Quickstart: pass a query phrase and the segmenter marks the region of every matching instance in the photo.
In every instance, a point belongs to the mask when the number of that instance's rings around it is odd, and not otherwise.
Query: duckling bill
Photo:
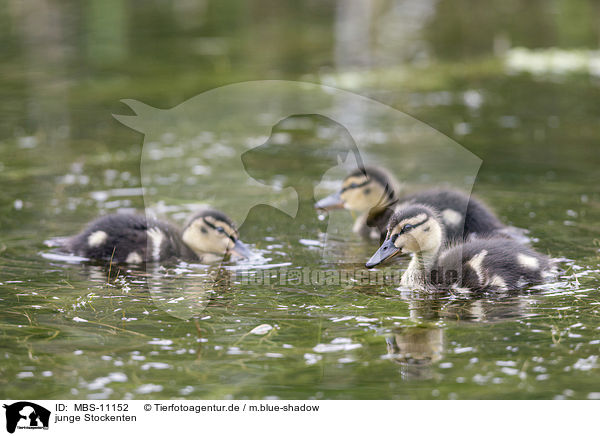
[[[448,246],[444,244],[446,228],[440,215],[436,210],[421,204],[411,204],[398,209],[391,218],[388,225],[386,238],[382,245],[366,264],[366,268],[372,268],[398,255],[407,253],[412,256],[410,263],[401,280],[403,286],[421,289],[434,289],[438,288],[451,289],[458,292],[483,291],[500,291],[515,290],[528,284],[541,283],[550,272],[551,264],[548,258],[511,239],[501,237],[475,238],[465,242]]]
[[[147,262],[157,262],[175,258],[191,261],[214,261],[226,255],[236,255],[247,259],[251,253],[239,238],[237,228],[231,219],[221,212],[206,208],[192,215],[182,231],[169,223],[141,215],[131,214],[112,214],[97,219],[89,224],[81,233],[68,239],[64,247],[70,252],[87,258],[111,261],[117,263],[128,263],[137,264]]]

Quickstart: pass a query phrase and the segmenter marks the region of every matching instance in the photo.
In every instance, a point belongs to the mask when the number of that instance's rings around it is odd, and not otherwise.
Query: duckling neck
[[[367,213],[371,216],[376,216],[386,212],[392,210],[394,206],[398,203],[398,199],[395,195],[391,195],[393,196],[388,197],[372,208]]]
[[[202,261],[205,253],[194,249],[188,245],[184,242],[180,250],[181,252],[181,256],[184,260],[189,261]]]
[[[397,201],[390,201],[386,203],[373,208],[369,211],[364,213],[356,219],[354,227],[356,233],[361,233],[361,227],[373,228],[377,228],[380,233],[385,233],[386,228],[389,220],[394,211],[394,206]],[[379,234],[375,236],[379,239]]]
[[[187,246],[187,253],[182,256],[182,258],[190,262],[213,263],[219,262],[224,259],[225,254],[221,254],[209,252],[200,251]]]
[[[430,282],[429,277],[436,264],[439,248],[434,250],[424,252],[414,253],[407,269],[401,279],[401,284],[404,286],[414,288],[423,288],[428,286]]]

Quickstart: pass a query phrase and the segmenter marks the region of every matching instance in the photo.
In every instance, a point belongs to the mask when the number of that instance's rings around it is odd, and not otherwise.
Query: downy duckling
[[[155,262],[176,258],[192,261],[202,261],[209,262],[217,260],[228,254],[232,254],[247,258],[251,253],[239,239],[238,231],[231,219],[221,212],[207,208],[193,215],[188,221],[182,231],[171,224],[141,215],[129,214],[112,214],[97,219],[89,224],[81,233],[66,240],[65,248],[74,254],[92,259],[108,260],[117,263],[132,263]]]
[[[439,213],[426,205],[418,204],[409,204],[396,211],[391,218],[388,227],[386,239],[378,250],[366,264],[366,268],[371,268],[399,254],[410,253],[412,258],[400,281],[403,286],[422,289],[434,289],[438,288],[451,289],[458,292],[481,291],[500,291],[515,290],[528,284],[541,282],[550,271],[550,259],[509,238],[496,237],[475,239],[447,247],[443,247],[446,228]]]
[[[480,201],[461,192],[447,189],[435,189],[427,190],[403,197],[398,196],[402,186],[389,172],[379,167],[363,167],[355,170],[344,179],[341,190],[315,203],[315,209],[328,210],[343,208],[361,214],[356,220],[353,228],[354,232],[366,238],[384,240],[388,222],[395,209],[401,206],[412,203],[424,204],[439,210],[446,229],[446,236],[449,240],[460,241],[476,235],[490,235],[505,228],[492,212]]]

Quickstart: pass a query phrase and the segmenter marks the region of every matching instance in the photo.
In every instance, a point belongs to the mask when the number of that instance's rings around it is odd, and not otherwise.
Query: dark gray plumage
[[[476,239],[448,248],[441,253],[432,274],[432,282],[439,286],[452,287],[456,290],[475,291],[493,290],[502,291],[519,289],[529,284],[534,284],[543,282],[550,267],[549,259],[528,247],[507,238],[494,238]],[[478,264],[478,256],[482,256],[479,270],[474,265]]]
[[[441,217],[445,224],[446,238],[450,241],[461,241],[476,236],[484,237],[493,235],[502,236],[501,230],[505,228],[495,215],[478,199],[458,191],[447,189],[432,189],[406,196],[396,200],[384,209],[369,215],[367,225],[371,227],[375,227],[380,231],[381,237],[385,237],[388,222],[395,210],[410,204],[422,204],[430,206],[438,211],[450,211],[447,217]],[[455,222],[449,222],[449,218],[454,215],[458,218]]]
[[[92,259],[108,260],[117,263],[140,263],[155,260],[160,261],[176,257],[188,259],[196,258],[195,254],[182,242],[180,230],[168,223],[153,219],[148,220],[145,215],[125,214],[111,214],[97,219],[92,222],[79,234],[67,240],[65,247],[74,254]],[[158,229],[164,236],[160,248],[158,258],[154,258],[152,251],[152,241],[148,241],[148,231],[152,229]]]

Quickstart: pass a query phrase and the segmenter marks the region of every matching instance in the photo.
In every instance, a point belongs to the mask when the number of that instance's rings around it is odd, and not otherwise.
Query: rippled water
[[[257,257],[248,261],[209,265],[178,263],[152,267],[112,266],[67,256],[45,242],[77,232],[86,222],[103,213],[142,209],[141,137],[112,120],[109,113],[126,111],[116,102],[123,97],[149,98],[167,107],[221,82],[258,78],[223,67],[197,82],[182,80],[194,74],[185,47],[171,55],[181,70],[173,91],[155,91],[165,85],[165,66],[154,65],[144,53],[149,78],[131,89],[130,69],[142,68],[116,59],[107,72],[90,65],[90,81],[67,62],[55,78],[70,77],[70,100],[56,103],[50,88],[37,81],[31,52],[15,50],[13,62],[2,66],[1,86],[31,96],[49,116],[21,107],[23,95],[11,93],[0,103],[4,117],[0,147],[0,359],[0,396],[8,398],[308,398],[347,399],[600,398],[600,155],[598,125],[600,89],[595,81],[567,75],[559,79],[506,74],[500,62],[482,66],[478,58],[423,68],[401,84],[391,70],[354,73],[353,79],[327,71],[327,80],[400,108],[450,136],[484,160],[474,190],[506,223],[526,230],[535,248],[561,261],[561,272],[555,282],[507,295],[458,296],[411,293],[390,285],[363,284],[350,280],[339,285],[281,282],[282,271],[357,271],[377,247],[359,240],[349,232],[336,234],[325,262],[320,255],[323,241],[318,231],[296,226],[283,233],[274,222],[259,217],[241,236],[252,245]],[[188,199],[196,195],[202,204],[202,185],[191,184],[157,211],[179,225],[196,204]],[[228,210],[250,191],[226,184],[212,188],[215,206]],[[393,167],[403,160],[382,137],[367,158]],[[176,41],[184,36],[184,25],[164,22],[160,13],[148,12],[138,19],[156,23]],[[297,79],[306,71],[282,57],[269,61]],[[179,172],[165,162],[163,184],[171,187]],[[164,39],[145,29],[146,42],[135,42],[142,48]],[[241,47],[236,52],[254,68],[251,47]],[[273,277],[269,284],[257,284],[253,279],[267,271]],[[206,173],[202,162],[185,162],[200,176]],[[350,229],[351,216],[339,213],[339,225]],[[310,175],[318,173],[301,157],[296,157]],[[68,120],[68,132],[54,131],[52,127]],[[433,180],[423,177],[406,183],[421,186]],[[266,172],[276,183],[282,180],[278,171]],[[319,42],[320,51],[330,50],[328,38]],[[300,49],[287,40],[290,57]],[[318,35],[327,24],[311,23]],[[215,155],[235,143],[222,142]],[[448,13],[441,1],[437,14]],[[467,35],[476,47],[477,34]],[[333,189],[331,180],[319,189]],[[434,34],[431,42],[443,46]]]

